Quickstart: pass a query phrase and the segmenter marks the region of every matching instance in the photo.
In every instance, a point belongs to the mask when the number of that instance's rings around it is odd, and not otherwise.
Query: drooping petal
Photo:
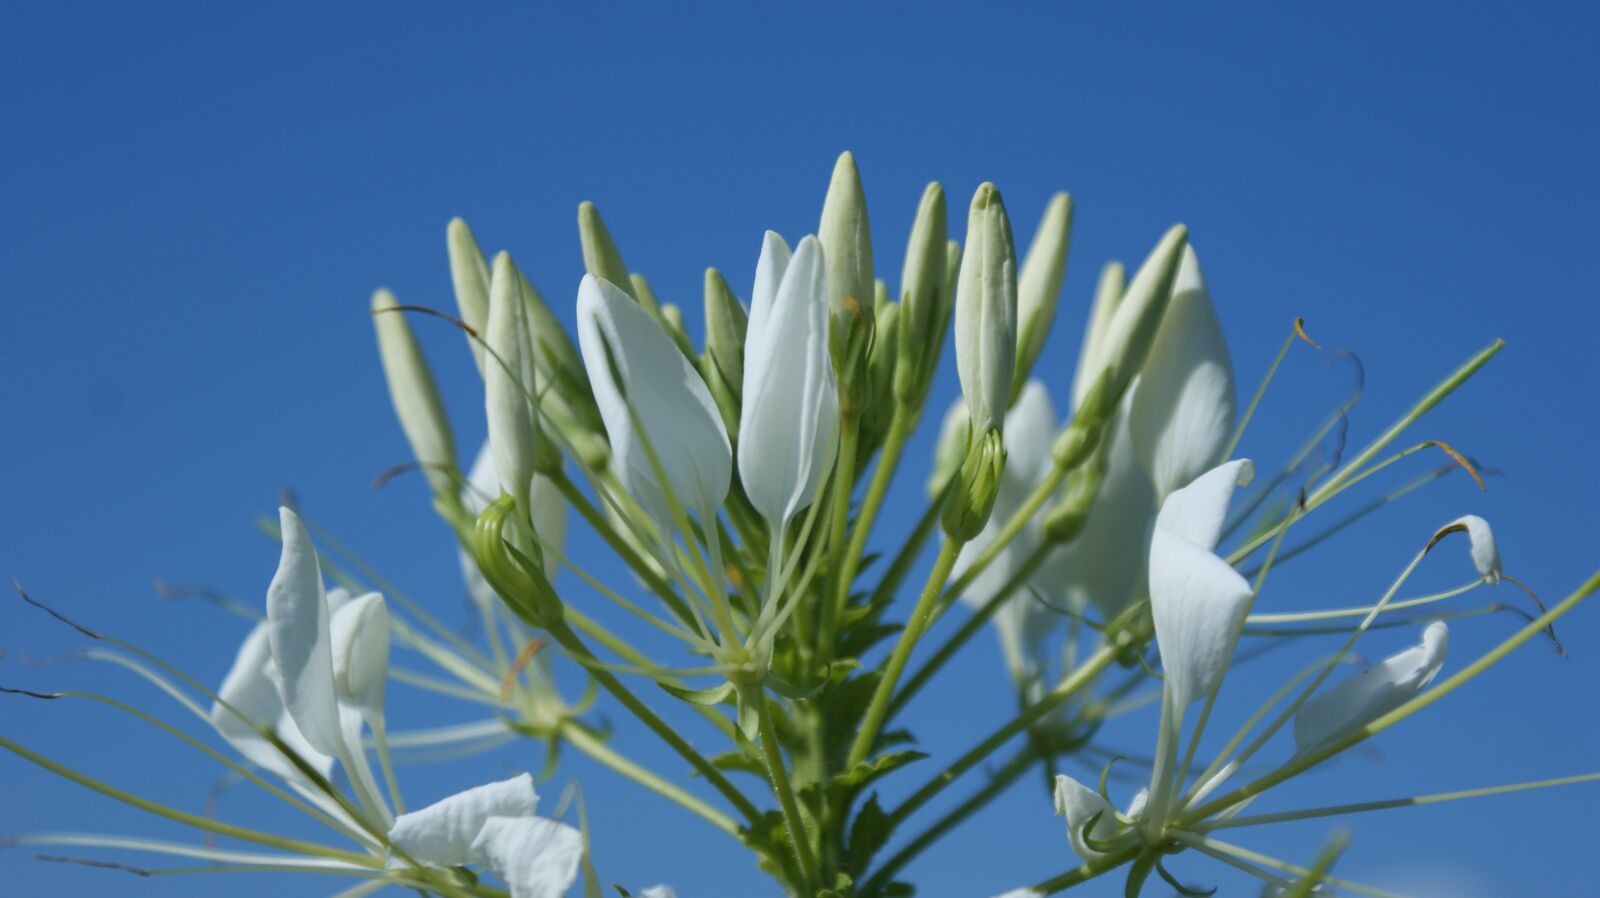
[[[1226,344],[1192,246],[1186,246],[1172,289],[1172,296],[1140,376],[1140,387],[1133,403],[1130,424],[1137,456],[1163,498],[1221,462],[1234,428],[1236,398],[1232,368]]]
[[[741,481],[755,508],[776,527],[809,503],[832,462],[837,446],[838,400],[829,348],[826,272],[819,242],[809,235],[801,241],[789,265],[783,266],[777,258],[781,241],[768,240],[757,275],[757,288],[747,332],[738,453]],[[777,291],[768,298],[763,280],[770,279],[770,269],[784,269]]]
[[[1169,496],[1158,514],[1150,545],[1149,588],[1152,614],[1165,677],[1165,685],[1181,718],[1183,708],[1211,691],[1227,670],[1237,636],[1252,599],[1251,586],[1234,568],[1213,552],[1233,488],[1241,474],[1251,470],[1249,461],[1236,461],[1219,467]]]
[[[1297,712],[1294,723],[1294,736],[1298,751],[1307,751],[1347,734],[1404,703],[1431,683],[1443,665],[1448,645],[1448,628],[1444,622],[1436,621],[1425,629],[1421,643],[1406,649],[1312,697]]]
[[[475,849],[474,842],[491,817],[532,817],[538,798],[530,775],[522,774],[514,778],[469,789],[397,818],[389,831],[389,838],[396,847],[418,861],[441,866],[449,866],[487,862],[487,858]]]
[[[1167,496],[1161,507],[1155,526],[1209,551],[1215,549],[1220,538],[1235,487],[1249,484],[1254,474],[1253,464],[1247,459],[1238,459],[1217,466],[1194,479],[1191,483]]]
[[[279,566],[267,592],[267,625],[272,658],[279,678],[280,694],[289,713],[310,745],[323,754],[339,758],[344,752],[333,673],[328,604],[317,557],[309,535],[297,514],[287,507],[279,508],[282,547]]]
[[[560,898],[575,880],[583,852],[582,834],[571,826],[544,818],[495,816],[487,820],[472,845],[472,851],[507,884],[513,898]]]
[[[1127,831],[1127,827],[1120,824],[1111,805],[1095,791],[1085,786],[1069,776],[1063,774],[1056,777],[1055,792],[1056,814],[1066,816],[1069,842],[1077,854],[1088,862],[1103,856],[1103,853],[1089,846],[1083,837],[1090,820],[1100,815],[1088,835],[1096,841],[1108,841]]]
[[[580,285],[578,297],[578,329],[582,353],[609,440],[618,474],[629,493],[664,525],[670,518],[665,494],[646,451],[646,439],[665,473],[666,485],[688,509],[709,512],[721,507],[733,472],[731,447],[717,408],[702,379],[659,325],[620,288],[587,275]]]
[[[350,601],[331,616],[330,627],[334,677],[339,699],[358,708],[366,715],[382,714],[390,647],[389,617],[382,595],[372,592]]]
[[[254,628],[243,643],[232,666],[217,691],[221,702],[213,704],[209,717],[218,731],[246,760],[285,779],[304,780],[304,775],[257,731],[257,725],[274,728],[283,743],[326,777],[332,771],[333,759],[313,749],[286,712],[276,684],[268,672],[271,662],[267,624],[261,623]],[[237,715],[220,703],[225,701]]]
[[[1472,560],[1480,575],[1490,586],[1498,583],[1502,576],[1500,556],[1492,530],[1486,519],[1473,515],[1466,515],[1441,528],[1429,542],[1429,549],[1446,535],[1453,532],[1464,532],[1468,535]]]

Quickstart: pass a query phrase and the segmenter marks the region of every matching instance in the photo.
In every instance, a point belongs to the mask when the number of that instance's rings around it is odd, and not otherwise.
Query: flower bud
[[[1102,355],[1106,332],[1123,295],[1126,284],[1125,270],[1120,262],[1111,261],[1102,269],[1078,357],[1072,388],[1073,408],[1081,406],[1086,394],[1103,371]]]
[[[547,411],[558,419],[564,411],[570,422],[587,433],[603,435],[603,428],[582,361],[574,344],[564,327],[537,290],[518,268],[526,322],[534,351],[534,370],[542,377],[541,390],[546,382],[553,386],[542,395],[555,400]],[[569,438],[576,439],[581,434],[569,433]]]
[[[626,266],[598,210],[592,202],[585,201],[579,204],[578,217],[580,241],[585,269],[592,276],[609,282],[630,296],[637,297]]]
[[[1108,397],[1112,405],[1116,404],[1144,363],[1171,297],[1173,285],[1187,240],[1187,228],[1180,224],[1169,229],[1135,274],[1107,327],[1097,362],[1103,370],[1109,371]]]
[[[472,232],[464,220],[458,217],[452,219],[447,226],[447,247],[452,283],[461,319],[477,334],[483,335],[488,316],[490,272],[482,252]],[[481,376],[483,370],[483,346],[469,335],[468,343]]]
[[[858,470],[878,447],[887,430],[894,411],[894,378],[899,348],[899,333],[902,309],[901,304],[887,300],[887,286],[878,281],[879,294],[875,317],[875,335],[869,358],[869,398],[863,411],[857,463]]]
[[[1010,226],[999,191],[987,181],[977,189],[970,206],[966,248],[957,284],[955,315],[957,368],[961,385],[975,433],[1001,428],[1009,401],[1016,347],[1017,293],[1014,252]]]
[[[1023,260],[1018,281],[1018,317],[1017,356],[1011,391],[1013,401],[1019,394],[1044,344],[1053,323],[1066,270],[1074,205],[1069,194],[1062,192],[1052,197]]]
[[[923,401],[941,352],[949,319],[948,277],[946,264],[947,246],[947,215],[943,187],[934,181],[925,188],[909,239],[901,280],[899,347],[894,374],[894,395],[901,403],[919,407]]]
[[[527,324],[521,277],[509,254],[502,252],[495,256],[491,279],[490,304],[486,343],[492,355],[485,360],[485,400],[490,444],[502,491],[515,499],[523,516],[529,512],[526,506],[536,468],[537,411],[532,402],[538,391],[534,381],[534,353]]]
[[[749,316],[720,273],[714,268],[708,268],[705,273],[705,295],[706,349],[715,373],[737,403],[741,393],[744,370],[745,342]]]
[[[874,280],[873,256],[865,196],[853,155],[847,151],[839,156],[834,167],[822,210],[818,233],[827,267],[829,302],[836,328],[842,330],[848,327],[855,315],[846,308],[846,299],[852,299],[863,307],[872,301]]]
[[[981,533],[991,513],[1002,482],[1006,456],[999,428],[992,428],[975,439],[969,449],[958,473],[954,488],[943,510],[942,523],[943,529],[950,538],[961,542],[969,541]]]
[[[415,459],[421,465],[438,503],[456,494],[449,470],[456,466],[453,438],[443,402],[421,350],[393,295],[385,289],[373,294],[372,308],[381,359],[394,408]]]
[[[1084,464],[1073,468],[1066,478],[1063,488],[1055,500],[1046,510],[1041,521],[1041,532],[1047,542],[1060,544],[1071,541],[1082,531],[1097,498],[1104,473],[1102,464]]]
[[[681,309],[675,304],[667,303],[660,306],[662,328],[692,363],[696,357],[692,342],[689,337],[685,326]]]

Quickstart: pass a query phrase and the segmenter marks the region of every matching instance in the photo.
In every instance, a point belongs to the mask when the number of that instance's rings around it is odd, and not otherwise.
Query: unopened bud
[[[989,518],[1002,480],[1006,458],[1001,433],[997,428],[992,428],[975,439],[968,450],[942,514],[942,528],[951,539],[961,542],[970,541],[981,533]]]
[[[457,490],[450,472],[456,467],[453,438],[443,402],[426,361],[403,313],[396,308],[397,302],[388,290],[377,290],[372,297],[372,311],[382,364],[396,414],[416,461],[422,466],[437,502],[456,496]]]
[[[464,220],[458,217],[452,219],[447,226],[447,247],[453,287],[461,319],[480,337],[484,332],[488,316],[490,272],[482,252],[472,232]],[[483,346],[468,334],[468,343],[481,376],[483,370]]]
[[[491,451],[501,480],[500,487],[504,493],[514,498],[525,515],[535,469],[535,450],[538,437],[533,348],[527,324],[521,277],[509,254],[502,252],[495,257],[491,279],[490,306],[486,341],[489,352],[484,373],[486,410]]]
[[[588,200],[579,204],[578,214],[579,234],[585,270],[596,278],[608,281],[637,299],[625,264],[618,249],[594,204]]]
[[[1107,327],[1102,350],[1098,354],[1099,366],[1111,373],[1110,398],[1113,404],[1119,400],[1144,363],[1171,297],[1172,288],[1187,240],[1187,228],[1180,224],[1169,229],[1135,274]]]
[[[716,268],[708,268],[705,273],[705,290],[704,309],[706,332],[706,349],[715,371],[736,402],[740,398],[744,373],[744,347],[749,315]]]
[[[1072,388],[1073,407],[1081,406],[1085,395],[1104,369],[1100,359],[1106,332],[1123,295],[1126,284],[1125,270],[1121,262],[1111,261],[1102,269],[1078,357]]]
[[[1052,197],[1022,263],[1018,281],[1018,326],[1016,366],[1011,387],[1012,402],[1019,395],[1043,346],[1053,323],[1066,271],[1073,214],[1073,204],[1070,195],[1063,192]]]
[[[853,155],[847,151],[839,156],[834,167],[822,210],[818,234],[825,258],[830,306],[837,331],[847,328],[853,315],[846,305],[847,298],[864,305],[872,301],[874,279],[873,256],[866,201]]]
[[[902,403],[917,407],[922,403],[940,355],[949,321],[948,279],[946,262],[947,250],[947,216],[944,190],[935,181],[925,188],[908,242],[901,282],[899,345],[894,375],[894,395]]]
[[[976,190],[969,212],[967,243],[956,290],[955,324],[957,365],[960,382],[975,432],[981,433],[1002,427],[1015,365],[1017,298],[1015,259],[1010,226],[999,191],[987,181]]]
[[[1102,464],[1084,464],[1073,469],[1066,478],[1063,488],[1055,500],[1046,510],[1041,522],[1041,533],[1046,541],[1056,544],[1068,543],[1081,532],[1095,503],[1104,473]]]

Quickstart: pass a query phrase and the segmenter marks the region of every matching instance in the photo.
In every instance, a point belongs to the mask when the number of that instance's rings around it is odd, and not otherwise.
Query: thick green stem
[[[849,754],[846,769],[850,769],[866,760],[886,719],[890,700],[912,652],[931,619],[933,609],[959,555],[962,542],[946,537],[920,597],[882,673]]]
[[[1096,677],[1115,660],[1118,651],[1112,646],[1101,646],[1053,690],[966,753],[919,789],[889,815],[892,821],[900,822],[930,800],[962,774],[978,764],[1011,738],[1027,729],[1060,706]]]
[[[1050,471],[1022,503],[994,538],[951,585],[940,601],[934,614],[935,618],[943,614],[1011,543],[1037,514],[1044,505],[1054,494],[1072,468],[1053,465]]]
[[[857,421],[848,418],[841,421],[841,434],[833,481],[832,504],[827,548],[833,559],[833,580],[821,598],[820,620],[816,640],[816,655],[824,663],[831,659],[837,632],[837,624],[848,598],[849,584],[844,578],[849,564],[845,535],[849,520],[850,497],[853,491],[855,460],[859,429]]]
[[[601,739],[573,721],[567,720],[562,723],[559,734],[569,745],[605,766],[701,817],[717,828],[737,838],[739,834],[738,824],[731,818],[664,778],[644,768],[612,748]]]
[[[1082,883],[1123,865],[1138,856],[1142,848],[1132,847],[1119,852],[1103,856],[1031,887],[1032,891],[1045,895],[1055,894]]]
[[[554,624],[549,630],[553,638],[580,661],[599,685],[610,693],[643,723],[687,761],[745,817],[753,823],[760,819],[760,811],[726,777],[720,770],[695,749],[669,725],[662,720],[641,701],[613,674],[605,668],[565,621]]]
[[[790,781],[766,696],[757,695],[760,739],[773,790],[779,801],[804,883],[806,895],[814,894],[819,886],[820,874],[812,848],[810,835],[806,827]]]

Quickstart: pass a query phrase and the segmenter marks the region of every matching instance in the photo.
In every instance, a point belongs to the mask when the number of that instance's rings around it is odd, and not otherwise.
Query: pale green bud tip
[[[824,252],[828,276],[830,307],[840,322],[846,316],[845,303],[846,297],[864,305],[871,300],[874,280],[873,257],[866,200],[853,155],[847,151],[839,156],[834,168],[824,203],[818,233]]]
[[[592,202],[582,201],[578,209],[578,222],[582,253],[586,271],[597,278],[609,281],[631,296],[637,297],[626,266],[597,208]]]
[[[1188,237],[1187,227],[1179,223],[1169,229],[1135,274],[1107,327],[1099,364],[1111,372],[1109,400],[1115,404],[1144,363],[1171,296],[1172,288]]]
[[[705,273],[705,301],[706,349],[720,377],[736,399],[741,394],[744,369],[744,345],[748,322],[748,315],[718,270],[708,267]]]
[[[972,443],[957,475],[955,486],[943,511],[942,518],[943,529],[952,539],[963,542],[969,541],[981,533],[989,518],[1001,483],[1006,456],[1000,432],[996,429],[990,429]]]
[[[1018,279],[1019,327],[1017,364],[1013,382],[1012,396],[1017,396],[1042,348],[1054,319],[1066,271],[1074,204],[1069,194],[1062,192],[1052,197],[1023,261]]]
[[[919,404],[938,359],[938,347],[942,345],[948,321],[947,212],[944,190],[938,182],[931,182],[924,190],[908,242],[901,280],[901,314],[899,355],[894,376],[894,394],[903,403],[914,406]]]
[[[1000,194],[992,183],[984,183],[975,192],[969,212],[967,246],[958,277],[955,318],[957,367],[962,390],[974,427],[979,432],[1001,428],[1008,404],[1015,365],[1017,322],[1017,289],[1014,251],[1009,223]]]
[[[380,288],[372,295],[371,306],[381,361],[396,414],[416,461],[425,466],[425,472],[436,495],[455,494],[448,472],[438,468],[455,466],[454,443],[443,402],[426,361],[404,315],[392,293]]]

